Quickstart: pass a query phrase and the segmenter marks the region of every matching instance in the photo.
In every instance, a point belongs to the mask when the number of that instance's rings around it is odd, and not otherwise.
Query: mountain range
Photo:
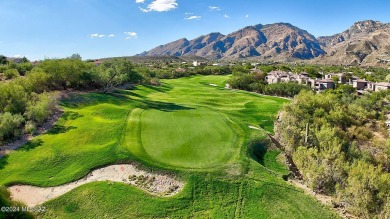
[[[213,60],[220,59],[228,60],[237,59],[249,59],[261,61],[305,61],[324,64],[339,64],[350,65],[354,64],[365,65],[390,65],[390,23],[382,23],[378,21],[367,20],[354,23],[347,31],[330,36],[322,36],[317,38],[305,30],[299,28],[288,23],[277,23],[264,25],[260,24],[246,27],[232,33],[226,35],[216,32],[201,36],[191,40],[183,38],[164,45],[161,45],[149,51],[141,53],[137,56],[197,56]]]

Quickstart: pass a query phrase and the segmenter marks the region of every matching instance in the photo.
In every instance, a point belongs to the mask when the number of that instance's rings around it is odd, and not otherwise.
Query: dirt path
[[[122,164],[118,165],[113,165],[98,169],[91,172],[83,178],[73,182],[64,185],[53,187],[39,187],[24,185],[16,185],[8,188],[11,194],[11,199],[21,202],[31,207],[42,204],[45,202],[60,196],[84,184],[99,181],[104,181],[121,182],[135,186],[154,195],[163,196],[171,196],[179,192],[183,188],[184,184],[173,176],[172,175],[142,170],[135,164]]]
[[[301,182],[297,180],[290,180],[288,181],[294,185],[294,186],[303,190],[307,194],[314,197],[315,198],[323,204],[328,206],[335,210],[342,218],[347,219],[357,219],[359,218],[351,214],[347,211],[345,207],[341,206],[335,206],[335,202],[336,203],[332,197],[330,196],[325,195],[313,192],[312,190]]]

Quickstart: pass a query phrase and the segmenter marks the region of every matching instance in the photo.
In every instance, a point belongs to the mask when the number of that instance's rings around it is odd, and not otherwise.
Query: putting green
[[[167,112],[156,110],[148,110],[141,114],[141,140],[146,152],[155,160],[164,163],[175,166],[196,168],[210,166],[214,165],[228,158],[231,151],[235,136],[232,130],[220,115],[212,111],[205,108],[198,108],[200,109],[180,110],[172,112]]]
[[[152,160],[166,165],[184,168],[199,168],[210,167],[222,164],[227,161],[234,151],[234,147],[236,136],[229,124],[231,122],[219,114],[206,108],[202,108],[178,107],[182,109],[176,109],[165,111],[152,109],[143,111],[136,108],[129,118],[128,130],[125,137],[125,143],[132,152],[137,156],[143,159]],[[140,140],[134,141],[138,138]]]

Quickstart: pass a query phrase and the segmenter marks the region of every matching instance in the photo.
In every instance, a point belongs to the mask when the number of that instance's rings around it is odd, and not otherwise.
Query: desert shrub
[[[14,114],[14,115],[8,112],[4,113],[0,115],[0,143],[4,142],[20,135],[21,134],[20,129],[19,129],[24,121],[24,118],[19,114]]]
[[[5,73],[3,73],[5,78],[7,79],[11,79],[15,78],[19,76],[19,72],[15,69],[8,69],[3,72]]]

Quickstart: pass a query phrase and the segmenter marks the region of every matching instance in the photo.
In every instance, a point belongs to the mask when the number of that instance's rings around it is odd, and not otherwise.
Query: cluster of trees
[[[301,91],[311,89],[307,86],[291,82],[289,83],[281,83],[269,84],[265,81],[266,73],[252,73],[252,74],[241,71],[233,71],[233,75],[231,79],[228,80],[228,83],[232,88],[255,92],[268,95],[272,95],[288,97],[292,97],[296,95]]]
[[[291,104],[285,106],[281,112],[275,125],[276,136],[285,147],[293,156],[294,160],[304,177],[305,182],[316,191],[337,197],[342,203],[356,214],[365,218],[387,218],[390,214],[390,142],[389,133],[384,122],[389,111],[388,101],[390,100],[390,91],[377,92],[358,97],[347,87],[341,87],[337,90],[331,90],[318,94],[308,91],[303,91],[295,97]]]
[[[66,59],[58,59],[46,60],[30,71],[27,72],[24,77],[18,77],[5,83],[0,83],[0,145],[15,138],[25,133],[33,133],[56,111],[58,96],[58,91],[70,89],[76,90],[93,89],[101,89],[105,92],[109,91],[114,87],[119,85],[128,83],[135,84],[142,83],[144,79],[134,68],[131,63],[123,59],[113,59],[98,66],[82,61],[78,58],[68,58]]]
[[[141,69],[148,69],[149,72],[154,72],[152,73],[156,78],[163,79],[172,79],[176,78],[187,77],[199,74],[204,75],[223,75],[230,74],[232,73],[232,69],[230,67],[226,66],[203,66],[193,67],[189,68],[188,66],[186,67],[180,67],[180,65],[175,66],[175,65],[170,64],[166,66],[159,68],[155,68],[151,69],[144,66],[140,66],[137,68]]]
[[[0,80],[4,79],[7,80],[15,78],[19,76],[23,76],[28,72],[32,70],[33,66],[28,59],[24,57],[22,58],[20,63],[16,63],[11,61],[8,61],[6,57],[1,55],[0,56]]]

